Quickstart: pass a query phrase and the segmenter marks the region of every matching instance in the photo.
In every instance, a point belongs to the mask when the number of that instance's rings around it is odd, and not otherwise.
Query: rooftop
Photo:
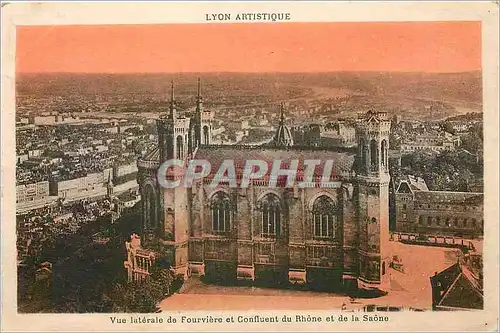
[[[460,203],[476,204],[483,203],[483,193],[469,192],[462,192],[440,191],[419,191],[415,193],[415,199],[421,202],[431,202],[448,203],[453,204]]]
[[[432,287],[435,292],[435,297],[434,302],[437,307],[464,309],[482,309],[483,305],[483,290],[481,280],[463,265],[458,262],[455,264],[436,274],[430,278]]]
[[[248,160],[260,160],[268,162],[268,168],[271,169],[272,163],[276,160],[281,160],[283,165],[289,165],[292,160],[299,160],[299,171],[304,170],[303,163],[306,160],[320,160],[322,163],[315,168],[315,176],[321,176],[323,173],[323,168],[327,160],[333,160],[332,174],[336,175],[352,172],[355,161],[355,152],[346,149],[337,151],[321,149],[302,149],[299,147],[291,147],[287,149],[240,146],[202,146],[196,152],[196,159],[207,159],[211,164],[212,170],[217,170],[222,163],[226,160],[232,160],[237,168],[243,168]]]

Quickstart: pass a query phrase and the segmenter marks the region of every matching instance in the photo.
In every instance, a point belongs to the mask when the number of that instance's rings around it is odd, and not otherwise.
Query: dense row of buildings
[[[105,195],[107,190],[107,184],[110,179],[115,186],[126,184],[135,183],[135,179],[137,174],[137,165],[135,161],[124,165],[116,165],[98,172],[85,173],[73,176],[55,177],[40,181],[34,182],[18,183],[16,187],[16,203],[19,211],[31,208],[42,207],[54,202],[59,199],[70,201]],[[122,189],[124,190],[138,186],[132,184]]]
[[[121,132],[120,124],[112,125],[120,129],[115,133],[109,133],[109,124],[74,124],[70,126],[38,126],[28,129],[18,129],[17,138],[18,148],[16,172],[16,200],[18,211],[25,211],[46,206],[59,199],[70,201],[91,197],[105,195],[108,179],[112,180],[115,186],[122,186],[124,191],[137,186],[135,181],[137,172],[136,157],[141,154],[141,149],[146,149],[150,134],[144,133],[138,135],[131,132]],[[142,125],[138,124],[123,125],[134,129],[140,133]]]
[[[402,153],[406,153],[425,150],[428,151],[440,152],[443,151],[450,151],[455,149],[461,145],[461,139],[459,135],[454,135],[450,133],[446,132],[431,131],[428,133],[416,135],[410,137],[406,137],[401,145],[401,149]]]

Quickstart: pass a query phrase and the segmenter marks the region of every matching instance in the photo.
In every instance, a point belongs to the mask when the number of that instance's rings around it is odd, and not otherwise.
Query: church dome
[[[280,124],[275,135],[274,140],[275,143],[280,146],[289,146],[293,145],[293,138],[290,130],[286,125],[282,124]]]
[[[274,139],[274,144],[278,146],[292,146],[293,144],[293,139],[292,134],[290,130],[284,123],[284,105],[283,102],[280,106],[281,115],[279,125],[276,133]]]

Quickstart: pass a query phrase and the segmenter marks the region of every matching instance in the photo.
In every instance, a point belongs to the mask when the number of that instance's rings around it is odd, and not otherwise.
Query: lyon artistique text
[[[205,21],[232,21],[230,20],[239,21],[288,21],[292,19],[290,13],[240,13],[236,14],[226,13],[209,13],[205,14]]]

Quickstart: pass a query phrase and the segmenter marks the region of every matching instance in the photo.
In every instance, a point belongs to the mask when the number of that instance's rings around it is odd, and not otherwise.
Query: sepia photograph
[[[248,325],[247,329],[278,323],[389,322],[396,313],[485,313],[485,299],[499,296],[486,287],[485,270],[498,269],[498,263],[484,260],[485,250],[498,257],[498,245],[484,242],[488,232],[498,233],[498,215],[486,215],[487,188],[487,168],[493,167],[485,149],[485,113],[498,115],[497,102],[485,102],[484,25],[480,20],[336,21],[298,21],[288,10],[202,11],[197,23],[15,25],[12,127],[12,162],[2,158],[2,174],[9,162],[15,172],[15,190],[2,186],[2,193],[16,198],[9,223],[15,228],[14,271],[15,309],[16,314],[105,314],[106,325],[131,324],[162,330],[174,324],[195,325],[225,323]],[[227,319],[222,311],[234,311]],[[314,314],[326,310],[331,316]],[[497,206],[498,197],[488,197]]]

